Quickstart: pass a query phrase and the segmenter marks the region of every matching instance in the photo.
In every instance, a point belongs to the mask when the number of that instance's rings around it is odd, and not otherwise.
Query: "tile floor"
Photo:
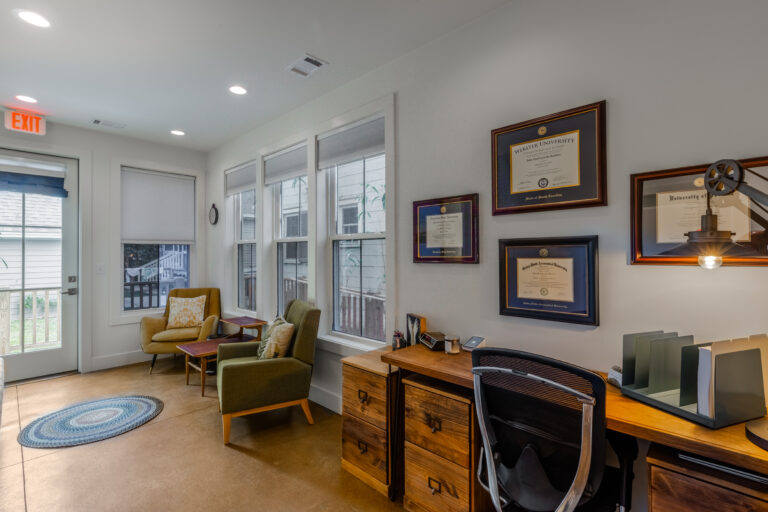
[[[153,375],[147,375],[148,364],[144,364],[6,387],[0,432],[0,511],[242,511],[376,511],[403,510],[340,468],[341,417],[316,404],[311,405],[316,424],[309,427],[298,407],[232,419],[231,445],[223,445],[214,379],[208,378],[205,397],[201,397],[198,376],[191,376],[191,384],[185,387],[182,358],[173,365],[170,359],[159,360]],[[40,415],[80,401],[122,394],[143,394],[158,397],[166,404],[161,414],[146,425],[114,438],[83,446],[49,450],[22,448],[16,441],[19,430]]]

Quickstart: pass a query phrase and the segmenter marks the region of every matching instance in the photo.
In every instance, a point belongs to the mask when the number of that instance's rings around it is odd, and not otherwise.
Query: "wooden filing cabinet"
[[[370,352],[357,356],[348,357],[342,360],[343,380],[342,403],[342,468],[362,480],[382,494],[388,495],[393,482],[393,471],[390,452],[394,432],[392,422],[393,415],[391,409],[394,403],[393,394],[395,390],[394,380],[396,369],[380,361],[381,354],[389,350],[384,349]]]
[[[649,473],[648,496],[648,512],[768,512],[768,486],[715,469],[711,469],[692,462],[681,460],[675,450],[653,444],[646,458]]]
[[[417,375],[403,379],[404,395],[405,454],[404,459],[404,505],[407,510],[422,512],[466,512],[487,509],[487,502],[474,477],[477,469],[479,437],[476,433],[475,414],[471,392],[464,389],[421,376]]]

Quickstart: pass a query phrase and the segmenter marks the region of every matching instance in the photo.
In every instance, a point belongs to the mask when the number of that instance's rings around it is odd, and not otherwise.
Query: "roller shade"
[[[258,166],[258,162],[252,162],[230,170],[225,172],[225,184],[226,196],[230,196],[248,189],[255,188],[257,180]]]
[[[150,171],[126,167],[121,168],[121,234],[124,242],[158,242],[193,243],[195,239],[195,178],[191,176]]]
[[[0,190],[57,197],[66,198],[68,194],[64,187],[64,177],[58,177],[42,175],[25,174],[21,173],[0,171]]]
[[[308,166],[307,161],[307,147],[305,143],[301,145],[281,151],[264,158],[264,185],[270,185],[288,179],[306,175]]]
[[[336,131],[318,138],[318,170],[356,160],[379,153],[385,152],[385,119],[381,117],[340,131]]]

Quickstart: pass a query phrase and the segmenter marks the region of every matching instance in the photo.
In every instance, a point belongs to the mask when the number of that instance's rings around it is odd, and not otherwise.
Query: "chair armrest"
[[[222,413],[226,414],[302,399],[308,397],[312,370],[311,366],[296,358],[286,357],[277,359],[257,360],[249,359],[242,361],[234,359],[218,363],[217,380],[220,404]]]
[[[217,355],[218,362],[228,359],[247,357],[256,357],[259,345],[259,342],[249,341],[251,342],[242,342],[222,344],[218,346]]]
[[[201,329],[197,341],[200,342],[205,341],[209,335],[213,333],[218,322],[218,316],[214,315],[209,315],[211,316],[207,317],[201,326]]]
[[[141,318],[140,325],[140,336],[142,349],[147,346],[152,342],[151,339],[157,333],[165,330],[167,323],[167,316],[147,316]]]

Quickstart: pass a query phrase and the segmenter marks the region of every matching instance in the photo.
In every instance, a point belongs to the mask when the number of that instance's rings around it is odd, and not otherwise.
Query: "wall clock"
[[[211,225],[216,225],[219,219],[219,214],[218,210],[215,205],[216,204],[212,204],[208,214]]]

